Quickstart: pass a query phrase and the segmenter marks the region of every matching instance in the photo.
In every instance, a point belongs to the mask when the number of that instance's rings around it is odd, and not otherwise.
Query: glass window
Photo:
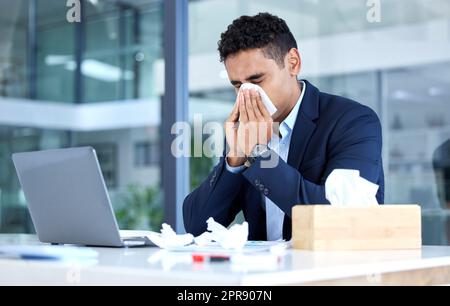
[[[76,41],[75,43],[76,24],[67,22],[66,17],[67,9],[59,0],[37,1],[36,12],[36,26],[34,35],[36,40],[36,54],[31,53],[29,56],[36,57],[36,75],[28,81],[37,83],[35,84],[28,84],[28,86],[36,85],[36,100],[49,101],[60,103],[73,103],[75,98],[75,72],[76,66],[75,55]],[[31,1],[21,1],[22,3],[30,5]],[[29,47],[29,52],[33,52],[31,44]],[[32,14],[30,6],[28,8],[29,14]],[[29,66],[34,65],[30,61]]]
[[[84,74],[83,84],[86,88],[85,101],[90,102],[98,102],[141,98],[155,96],[151,89],[153,62],[161,56],[161,40],[155,37],[161,36],[160,27],[162,20],[160,7],[148,0],[139,6],[118,5],[105,3],[100,7],[93,7],[86,24],[86,52],[84,56],[83,70]]]
[[[151,166],[158,165],[160,161],[160,149],[159,144],[155,143],[147,142],[140,142],[135,145],[135,167],[147,167]]]
[[[12,1],[7,3],[3,1],[0,5],[0,35],[1,39],[0,46],[0,96],[19,98],[26,97],[28,92],[27,81],[28,74],[27,65],[27,11],[28,7],[24,1]]]
[[[423,209],[424,239],[430,244],[448,244],[450,240],[449,205],[449,172],[450,108],[450,61],[440,63],[423,65],[387,71],[385,75],[387,108],[387,158],[389,186],[388,200],[394,203],[420,203]]]
[[[82,11],[84,24],[69,23],[65,16],[69,9],[62,0],[33,1],[29,0],[0,1],[0,217],[0,232],[25,233],[34,232],[26,207],[26,203],[11,160],[11,154],[18,152],[81,146],[91,146],[95,148],[117,217],[122,229],[150,229],[157,230],[162,220],[162,205],[159,193],[160,179],[159,149],[160,137],[160,97],[155,85],[153,66],[163,57],[162,36],[163,2],[158,0],[82,1],[85,5]],[[135,163],[135,143],[151,143],[145,153],[145,163]],[[77,60],[81,56],[79,76]]]

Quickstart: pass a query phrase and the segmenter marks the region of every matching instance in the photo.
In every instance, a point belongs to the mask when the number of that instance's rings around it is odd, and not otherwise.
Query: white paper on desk
[[[98,253],[92,249],[83,247],[61,246],[37,245],[24,246],[18,245],[11,245],[9,246],[0,246],[0,256],[8,258],[22,258],[26,259],[47,260],[83,260],[94,259],[98,257]]]
[[[184,253],[182,252],[193,253],[223,255],[248,254],[259,253],[264,252],[268,252],[276,254],[284,254],[285,251],[290,248],[290,243],[286,242],[277,242],[255,241],[248,241],[242,249],[225,249],[217,243],[212,243],[206,246],[200,246],[196,244],[191,245],[183,247],[173,248],[166,249],[169,251],[173,252],[177,252]]]
[[[326,198],[331,204],[332,206],[343,207],[371,207],[379,205],[376,198],[379,186],[361,177],[359,171],[355,170],[343,170],[339,169],[333,171],[328,178],[325,184]]]
[[[269,97],[261,87],[255,84],[249,83],[245,83],[241,85],[240,90],[245,90],[245,89],[249,90],[254,89],[260,94],[261,98],[262,101],[270,115],[271,116],[273,116],[277,111],[277,109]]]

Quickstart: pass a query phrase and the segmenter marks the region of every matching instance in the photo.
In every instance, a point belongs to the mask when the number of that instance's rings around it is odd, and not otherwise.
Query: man
[[[291,211],[293,206],[308,204],[329,204],[325,197],[325,183],[328,176],[336,169],[348,169],[359,170],[362,177],[380,186],[377,198],[380,204],[384,202],[384,177],[381,158],[382,144],[381,126],[378,117],[371,109],[348,99],[323,93],[307,81],[298,81],[301,65],[301,59],[295,39],[285,22],[276,16],[265,13],[252,17],[244,16],[234,21],[222,35],[219,44],[220,56],[226,67],[231,84],[235,87],[238,97],[232,113],[225,124],[227,142],[229,149],[204,183],[185,199],[183,210],[186,230],[196,236],[206,231],[206,221],[210,217],[228,227],[241,210],[249,224],[249,240],[275,241],[281,239],[291,240]],[[269,115],[257,91],[239,90],[243,83],[252,83],[261,86],[278,110],[273,117]],[[275,156],[280,158],[274,167],[268,167],[263,164]],[[271,128],[279,124],[279,130]]]

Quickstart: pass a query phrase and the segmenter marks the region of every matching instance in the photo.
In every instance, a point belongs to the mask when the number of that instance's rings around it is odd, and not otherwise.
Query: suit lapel
[[[316,128],[316,124],[307,117],[302,113],[300,113],[292,136],[290,149],[289,153],[288,164],[297,169],[298,169],[302,161],[308,144],[310,139]]]
[[[304,81],[306,85],[306,90],[292,135],[290,149],[289,151],[288,164],[297,169],[298,169],[303,159],[310,140],[317,126],[315,121],[319,116],[319,90],[307,81]]]

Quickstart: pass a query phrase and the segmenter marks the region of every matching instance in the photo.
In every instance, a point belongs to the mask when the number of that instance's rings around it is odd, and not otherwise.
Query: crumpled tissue
[[[167,224],[163,224],[162,227],[161,233],[152,233],[148,238],[157,246],[163,249],[175,248],[179,247],[188,246],[194,242],[194,237],[192,234],[178,235],[176,233],[171,227],[171,226]]]
[[[261,87],[255,84],[249,83],[245,83],[241,85],[240,90],[245,90],[245,89],[249,90],[254,89],[260,94],[262,101],[270,115],[271,116],[273,116],[277,111],[277,109],[269,97]]]
[[[379,186],[361,177],[359,171],[355,170],[345,170],[337,169],[339,170],[334,170],[328,178],[325,184],[326,199],[330,202],[332,206],[343,207],[371,207],[379,205],[376,198]]]
[[[223,248],[229,250],[241,250],[248,241],[249,227],[247,222],[245,222],[241,225],[237,224],[228,229],[224,227],[219,223],[215,222],[213,218],[207,220],[208,227],[206,232],[194,239],[194,236],[190,234],[181,235],[177,235],[173,229],[168,224],[163,224],[161,233],[151,233],[148,237],[155,245],[163,249],[175,249],[185,247],[193,244],[194,243],[201,247],[218,245]]]
[[[223,248],[229,250],[241,250],[245,245],[248,241],[249,230],[249,226],[247,222],[245,222],[241,225],[237,224],[228,229],[216,222],[212,217],[207,220],[208,227],[207,228],[208,231],[196,238],[195,239],[195,243],[200,246],[209,246],[213,244],[217,243]]]

